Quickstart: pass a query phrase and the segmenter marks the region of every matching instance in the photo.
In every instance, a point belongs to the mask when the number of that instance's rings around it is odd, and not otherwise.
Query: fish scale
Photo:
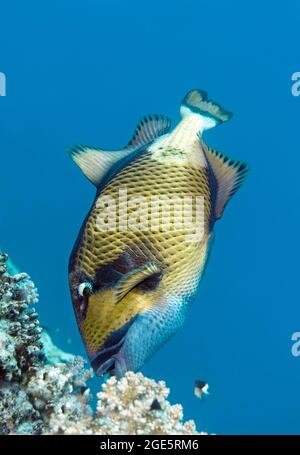
[[[162,294],[169,288],[171,292],[186,296],[193,293],[197,284],[203,263],[203,258],[206,254],[209,231],[209,220],[211,216],[210,192],[208,182],[207,169],[203,168],[196,169],[183,166],[168,166],[152,159],[146,154],[131,163],[110,181],[101,192],[100,197],[109,196],[118,202],[119,188],[127,188],[128,201],[131,197],[142,196],[150,203],[152,195],[156,195],[159,189],[159,195],[194,196],[204,196],[205,218],[206,222],[204,239],[196,246],[191,242],[185,241],[186,231],[176,231],[162,232],[162,220],[160,219],[159,232],[143,231],[134,232],[102,231],[97,231],[96,221],[101,212],[96,200],[90,214],[79,251],[77,266],[91,277],[105,264],[114,262],[128,247],[134,250],[140,249],[146,257],[154,257],[164,272],[160,290],[152,293],[139,305],[128,303],[129,297],[112,312],[103,305],[88,316],[84,326],[89,350],[93,351],[113,332],[122,324],[127,322],[139,311],[151,308],[159,301]],[[195,216],[195,206],[192,214]],[[117,222],[123,221],[117,217]]]
[[[198,264],[190,263],[189,255],[194,255],[195,244],[184,241],[186,231],[174,231],[174,226],[170,232],[162,232],[162,222],[160,218],[159,232],[144,231],[134,232],[102,232],[97,231],[96,219],[101,213],[96,201],[92,209],[80,247],[79,254],[78,267],[82,268],[89,276],[93,276],[96,270],[103,265],[113,261],[131,244],[154,256],[165,270],[169,264],[165,279],[174,285],[190,278],[182,275],[182,268],[186,262],[188,266],[198,268]],[[110,196],[118,201],[119,188],[127,188],[128,199],[138,196],[143,196],[148,202],[150,207],[151,196],[158,194],[172,197],[172,194],[182,197],[187,196],[204,196],[205,218],[205,235],[209,235],[208,226],[211,215],[210,190],[208,184],[207,168],[196,169],[177,166],[167,166],[150,159],[146,154],[125,168],[106,185],[99,197]],[[201,258],[200,252],[207,240],[207,238],[196,247],[198,251],[197,258]],[[195,207],[193,207],[193,216],[195,216]],[[123,220],[117,217],[117,223]],[[191,268],[189,274],[193,276]]]

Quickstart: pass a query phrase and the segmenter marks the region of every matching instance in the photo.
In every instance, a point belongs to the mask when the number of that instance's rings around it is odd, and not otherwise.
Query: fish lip
[[[96,372],[97,375],[102,376],[107,373],[110,373],[111,376],[116,376],[117,380],[123,377],[128,369],[127,368],[125,358],[119,352],[118,354],[112,357],[105,362],[100,366]]]
[[[114,374],[117,378],[118,379],[122,378],[128,370],[125,358],[120,351],[114,359],[115,360],[114,364],[114,368],[113,372]]]
[[[126,334],[119,342],[109,348],[103,349],[98,352],[90,359],[92,367],[97,375],[101,376],[108,372],[111,368],[115,362],[115,357],[121,348],[125,340]]]
[[[95,372],[96,372],[97,376],[101,376],[106,375],[104,374],[108,372],[113,369],[112,368],[115,363],[114,356],[107,360],[107,361],[102,364],[101,365]]]

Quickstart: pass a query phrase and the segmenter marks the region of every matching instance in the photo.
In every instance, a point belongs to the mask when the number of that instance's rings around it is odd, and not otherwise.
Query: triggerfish
[[[129,370],[136,371],[182,326],[195,295],[204,270],[210,248],[213,229],[216,220],[220,219],[227,202],[240,186],[247,172],[245,163],[233,160],[206,145],[202,137],[204,131],[230,119],[232,114],[208,98],[206,92],[192,89],[184,98],[181,105],[181,120],[171,132],[169,119],[161,115],[148,115],[140,121],[131,140],[123,149],[111,151],[85,146],[75,146],[70,151],[70,155],[85,175],[97,188],[95,200],[81,228],[69,260],[69,277],[72,300],[78,325],[92,366],[99,376],[107,373],[121,377]]]

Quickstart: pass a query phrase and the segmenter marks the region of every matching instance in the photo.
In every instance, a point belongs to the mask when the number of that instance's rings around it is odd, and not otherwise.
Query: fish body
[[[246,164],[230,160],[218,152],[211,150],[202,140],[202,132],[230,118],[230,113],[208,100],[205,92],[195,89],[186,95],[181,106],[182,121],[170,132],[170,122],[165,116],[147,116],[140,122],[131,141],[123,150],[110,152],[85,146],[74,147],[70,155],[97,189],[95,201],[83,224],[71,255],[69,265],[69,275],[71,294],[78,325],[94,370],[100,375],[109,372],[119,377],[129,370],[136,371],[181,327],[195,295],[207,260],[214,223],[221,215],[228,200],[241,184],[246,172]]]

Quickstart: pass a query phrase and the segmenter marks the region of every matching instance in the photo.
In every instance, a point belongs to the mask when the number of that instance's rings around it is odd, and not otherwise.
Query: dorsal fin
[[[159,136],[168,133],[170,126],[170,121],[166,116],[152,115],[143,118],[139,123],[131,140],[124,149],[115,151],[106,151],[99,149],[81,145],[73,147],[68,151],[71,157],[80,168],[85,176],[97,187],[101,182],[103,178],[112,168],[116,163],[149,144]]]
[[[129,292],[136,286],[141,283],[147,278],[154,275],[158,275],[162,272],[155,262],[150,262],[146,264],[133,270],[123,276],[119,281],[114,289],[115,297],[116,302],[118,302]]]
[[[231,160],[231,159],[219,152],[207,147],[205,150],[206,157],[217,181],[217,196],[215,210],[215,215],[217,219],[221,218],[226,205],[229,200],[241,185],[248,171],[248,168],[245,162]]]

